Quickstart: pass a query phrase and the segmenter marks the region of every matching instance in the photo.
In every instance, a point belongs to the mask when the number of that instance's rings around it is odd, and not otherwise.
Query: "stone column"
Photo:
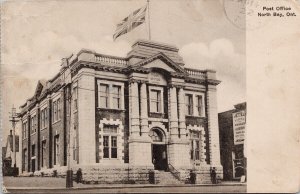
[[[169,113],[170,131],[170,136],[172,140],[178,139],[179,138],[178,126],[178,120],[177,103],[177,94],[176,87],[172,86],[169,89]]]
[[[141,115],[140,116],[141,134],[143,138],[149,138],[148,133],[149,133],[148,122],[148,112],[147,95],[146,84],[144,81],[141,85],[140,90],[140,98],[141,105],[140,103],[141,112],[140,110]]]
[[[141,86],[140,95],[141,99],[139,99],[138,90],[138,83],[135,81],[130,83],[129,90],[130,99],[129,106],[130,127],[129,148],[129,163],[135,168],[139,169],[144,167],[149,168],[153,168],[151,157],[151,144],[150,139],[148,135],[148,120],[147,113],[148,115],[147,106],[147,101],[146,84],[142,82]],[[141,109],[141,121],[140,118],[140,107]],[[142,137],[140,134],[141,131]]]
[[[183,100],[181,98],[177,100],[177,88],[172,86],[169,90],[169,110],[170,132],[171,136],[168,148],[169,158],[169,162],[175,169],[180,170],[185,169],[185,170],[190,168],[189,152],[189,148],[188,143],[184,137],[185,135],[184,131],[185,129],[185,113],[183,112],[182,107],[178,104],[179,100]],[[181,122],[180,139],[178,136],[179,132],[178,129],[180,129],[178,125],[178,111],[180,116]],[[181,107],[181,109],[177,110],[179,106]],[[181,91],[181,95],[183,95],[183,91]]]
[[[139,101],[138,88],[138,84],[136,81],[132,81],[130,84],[129,88],[130,104],[129,106],[130,110],[129,112],[130,116],[130,136],[135,138],[139,136],[140,136],[140,129],[139,110]]]
[[[207,94],[207,108],[208,126],[209,144],[210,162],[211,166],[215,166],[216,167],[221,166],[220,159],[220,154],[219,135],[218,117],[217,108],[217,103],[216,86],[212,85],[208,85]]]
[[[184,92],[182,87],[179,88],[178,97],[178,105],[179,121],[179,130],[181,135],[181,139],[186,139],[186,135],[187,131],[186,131],[185,114],[185,99]]]

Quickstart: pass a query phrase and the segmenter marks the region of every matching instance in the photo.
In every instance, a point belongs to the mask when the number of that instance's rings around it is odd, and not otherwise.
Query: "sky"
[[[2,24],[1,37],[2,41],[1,48],[1,100],[2,137],[6,137],[11,127],[8,114],[13,104],[18,109],[20,105],[25,103],[28,98],[32,97],[39,79],[50,79],[59,71],[61,59],[68,56],[72,53],[77,54],[81,48],[90,49],[100,53],[118,56],[125,56],[130,50],[133,43],[138,39],[148,39],[148,29],[146,24],[142,24],[131,32],[120,37],[114,42],[112,38],[117,24],[135,10],[145,5],[147,1],[139,0],[124,0],[120,1],[114,0],[87,0],[47,1],[8,1],[2,4],[1,20]],[[185,61],[185,67],[201,69],[213,69],[217,71],[217,78],[223,82],[217,87],[218,113],[232,109],[235,104],[246,101],[246,78],[245,31],[232,23],[226,15],[222,0],[188,0],[184,1],[174,0],[151,0],[150,5],[150,27],[152,40],[174,45],[179,48],[179,53]]]

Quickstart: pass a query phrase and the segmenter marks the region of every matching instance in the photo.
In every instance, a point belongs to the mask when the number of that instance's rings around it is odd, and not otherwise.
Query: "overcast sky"
[[[18,107],[34,94],[38,79],[50,79],[59,71],[61,58],[68,56],[72,53],[76,54],[81,48],[91,49],[101,53],[119,56],[125,56],[131,48],[132,43],[139,39],[147,39],[147,25],[143,24],[129,33],[119,38],[114,42],[112,38],[117,23],[127,16],[133,11],[145,5],[147,1],[123,1],[73,1],[10,1],[4,3],[1,17],[2,23],[1,37],[2,41],[1,48],[2,105],[2,116],[3,128],[5,137],[11,127],[8,116],[12,104]],[[217,78],[223,82],[218,87],[218,112],[230,110],[235,104],[246,101],[245,31],[237,27],[230,22],[225,14],[222,0],[173,1],[169,0],[163,1],[151,0],[150,5],[150,15],[152,40],[175,45],[180,49],[180,54],[185,62],[185,67],[189,67],[201,69],[215,69],[217,73]]]

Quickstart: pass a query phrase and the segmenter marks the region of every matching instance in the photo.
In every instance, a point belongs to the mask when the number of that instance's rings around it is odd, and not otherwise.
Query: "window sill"
[[[165,113],[161,112],[151,112],[150,110],[150,113],[155,114],[159,114],[163,115]]]
[[[103,160],[120,160],[117,158],[103,158]]]
[[[205,119],[207,117],[201,116],[189,115],[185,115],[186,117],[195,118],[201,118]]]
[[[109,108],[105,108],[97,107],[97,109],[107,111],[113,111],[120,112],[124,112],[127,110],[125,109],[121,109]]]
[[[35,132],[31,134],[29,135],[32,136],[36,134],[38,132]]]

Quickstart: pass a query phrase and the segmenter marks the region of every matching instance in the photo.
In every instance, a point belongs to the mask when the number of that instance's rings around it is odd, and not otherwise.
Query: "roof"
[[[157,59],[161,60],[175,70],[170,74],[175,77],[185,78],[186,81],[191,83],[208,84],[218,85],[221,81],[216,80],[215,71],[207,70],[203,71],[189,68],[184,68],[184,63],[182,57],[178,54],[179,49],[175,46],[163,43],[146,40],[137,40],[132,46],[132,50],[127,55],[127,57],[120,57],[96,53],[95,51],[84,49],[80,50],[77,55],[73,55],[75,58],[68,63],[71,71],[71,76],[75,75],[82,67],[93,68],[102,71],[108,71],[119,72],[127,74],[133,71],[141,73],[147,73],[150,71],[145,67],[148,63]],[[36,102],[42,101],[47,95],[57,91],[64,86],[65,82],[64,80],[66,75],[66,68],[62,67],[58,73],[49,80],[40,80],[38,81],[34,95],[30,98],[26,100],[24,104],[20,106],[21,110],[20,117],[24,116],[26,112],[34,107]]]

